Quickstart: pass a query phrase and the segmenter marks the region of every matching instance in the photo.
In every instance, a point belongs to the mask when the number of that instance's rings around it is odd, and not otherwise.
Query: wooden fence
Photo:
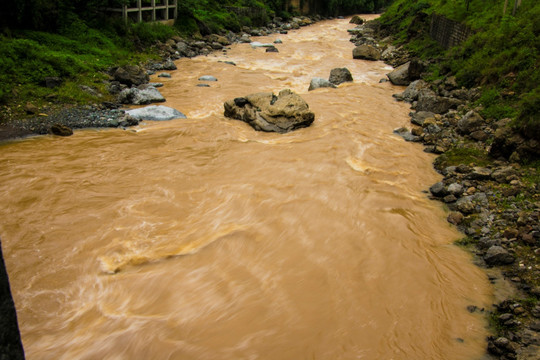
[[[177,0],[146,0],[143,5],[143,0],[132,0],[129,5],[125,5],[120,8],[108,8],[107,10],[114,13],[120,13],[124,21],[127,23],[130,18],[133,22],[154,21],[168,22],[176,20],[178,14],[177,5]]]

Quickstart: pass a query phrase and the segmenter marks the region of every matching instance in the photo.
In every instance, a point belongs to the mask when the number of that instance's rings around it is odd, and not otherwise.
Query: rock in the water
[[[273,47],[268,47],[266,48],[266,52],[273,52],[278,53],[279,51],[276,47],[272,46]]]
[[[288,89],[282,91],[276,96],[271,93],[257,93],[227,101],[224,105],[225,112],[225,116],[246,122],[251,125],[254,129],[262,131],[284,133],[300,128],[309,126],[313,122],[315,117],[314,113],[309,110],[309,106],[300,96]]]
[[[496,266],[497,265],[505,265],[512,264],[515,260],[514,256],[502,247],[500,246],[491,246],[487,251],[484,259],[488,265]]]
[[[336,86],[329,81],[323,78],[313,78],[310,83],[310,85],[308,91],[311,91],[320,88],[329,87],[331,88],[335,88]]]
[[[217,81],[219,80],[215,77],[210,75],[206,75],[199,77],[198,80],[201,81]]]
[[[167,73],[161,73],[157,76],[159,77],[166,78],[170,78],[172,77],[171,74]]]
[[[64,125],[60,124],[53,124],[49,130],[49,133],[55,135],[60,136],[64,136],[64,137],[73,135],[73,130],[70,128]]]
[[[153,105],[142,108],[127,110],[126,113],[136,119],[140,120],[163,121],[175,119],[183,119],[187,117],[184,114],[177,110],[176,109],[160,105],[159,106]]]
[[[177,70],[177,67],[173,61],[169,59],[163,65],[163,70]]]
[[[119,67],[114,73],[113,76],[115,80],[119,82],[128,86],[136,86],[147,83],[149,81],[149,77],[144,69],[138,66],[134,65],[127,65],[123,67]]]
[[[380,51],[376,48],[370,45],[362,44],[353,49],[353,58],[356,59],[360,59],[367,60],[376,61],[380,59],[381,55]]]
[[[353,80],[352,74],[350,72],[347,68],[334,68],[333,70],[332,68],[329,78],[329,82],[335,85],[338,85],[344,82],[352,82]]]
[[[151,86],[149,86],[144,89],[132,88],[123,90],[118,96],[118,102],[125,104],[142,105],[156,102],[162,102],[167,101],[156,88]]]
[[[272,43],[277,44],[281,44],[284,42],[280,39],[277,39]]]
[[[267,47],[273,47],[275,46],[271,43],[252,42],[251,42],[250,44],[252,48]]]
[[[360,16],[356,15],[352,17],[349,23],[353,24],[360,25],[364,23],[364,21]]]

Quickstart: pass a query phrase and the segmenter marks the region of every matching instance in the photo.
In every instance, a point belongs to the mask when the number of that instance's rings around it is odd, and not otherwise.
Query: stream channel
[[[263,43],[281,39],[278,53],[266,53],[264,48],[253,49],[249,44],[234,44],[227,52],[176,61],[178,68],[160,89],[169,106],[184,112],[188,118],[164,122],[145,122],[129,130],[91,129],[77,131],[69,138],[42,136],[0,144],[1,237],[27,359],[207,359],[431,359],[481,359],[486,352],[487,321],[482,314],[467,312],[467,306],[487,307],[493,292],[484,272],[472,264],[470,255],[452,244],[461,235],[445,221],[446,214],[440,203],[429,200],[425,190],[441,178],[432,168],[433,155],[393,134],[393,129],[409,124],[409,105],[395,101],[391,95],[404,89],[379,80],[392,69],[383,63],[354,60],[347,30],[353,27],[346,19],[321,22],[286,34],[253,39]],[[223,117],[224,101],[256,92],[277,92],[288,87],[305,98],[316,117],[311,127],[284,134],[256,132],[248,124]],[[312,77],[328,78],[331,68],[348,67],[355,82],[307,92]],[[196,87],[202,75],[212,75],[219,79],[208,87]]]

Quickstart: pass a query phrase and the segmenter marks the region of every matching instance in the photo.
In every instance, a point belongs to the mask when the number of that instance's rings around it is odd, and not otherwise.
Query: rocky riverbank
[[[412,110],[410,127],[394,130],[406,140],[423,143],[425,151],[439,155],[433,164],[444,179],[430,187],[428,196],[445,204],[449,211],[447,220],[458,227],[465,237],[457,242],[471,251],[478,266],[497,271],[488,271],[489,279],[495,286],[498,300],[491,309],[479,309],[473,305],[467,307],[470,312],[483,311],[488,316],[493,334],[488,340],[487,352],[497,358],[506,360],[515,359],[540,359],[540,226],[540,174],[538,167],[540,145],[535,139],[528,139],[515,132],[508,126],[510,119],[485,119],[480,115],[481,105],[477,103],[481,88],[468,89],[459,87],[454,76],[429,82],[425,80],[429,63],[412,58],[404,49],[392,45],[393,39],[379,32],[378,23],[374,21],[361,25],[350,31],[355,46],[355,58],[376,60],[380,58],[397,68],[383,80],[408,87],[403,92],[393,95],[397,100],[409,102]],[[514,289],[510,293],[499,291],[503,285]],[[356,57],[361,52],[367,54]]]
[[[139,124],[138,120],[126,114],[121,108],[126,105],[142,105],[166,101],[159,91],[160,83],[149,83],[149,76],[157,73],[163,77],[171,76],[167,72],[177,70],[174,61],[184,57],[188,58],[207,55],[215,51],[227,52],[229,46],[235,43],[254,43],[252,37],[281,34],[307,26],[323,19],[319,16],[308,17],[302,16],[285,21],[280,18],[274,18],[267,26],[260,28],[251,28],[245,27],[238,33],[227,31],[217,34],[187,38],[176,36],[165,42],[158,42],[152,47],[162,60],[138,65],[130,65],[108,69],[109,79],[106,84],[107,94],[97,94],[108,101],[97,104],[82,106],[71,106],[64,104],[58,104],[42,110],[29,103],[22,109],[13,109],[8,106],[0,109],[0,141],[34,135],[51,134],[61,136],[70,136],[74,129],[118,127],[123,128]],[[46,78],[43,86],[53,88],[62,84],[63,78]],[[96,94],[97,90],[88,88],[86,91]],[[278,51],[273,45],[269,51]]]

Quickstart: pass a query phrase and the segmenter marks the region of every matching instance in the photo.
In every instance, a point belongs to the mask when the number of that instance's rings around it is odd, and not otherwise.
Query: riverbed
[[[383,63],[353,60],[346,30],[353,27],[346,19],[321,22],[286,34],[255,39],[263,43],[281,39],[277,54],[239,43],[224,52],[177,61],[171,79],[159,78],[166,104],[186,114],[188,118],[164,122],[145,122],[130,130],[82,130],[67,138],[44,136],[0,144],[1,237],[27,359],[472,359],[480,359],[485,353],[487,330],[484,315],[466,311],[470,304],[484,309],[490,302],[492,290],[484,273],[471,263],[471,256],[452,244],[461,235],[446,222],[442,204],[428,200],[425,190],[441,178],[432,168],[433,155],[393,134],[393,129],[409,124],[408,104],[393,101],[392,94],[403,90],[379,79],[392,69]],[[311,127],[284,134],[256,132],[248,124],[223,117],[224,101],[256,92],[278,92],[286,87],[303,96],[316,116]],[[331,68],[348,67],[355,81],[308,92],[311,77],[328,78]],[[214,75],[219,81],[206,83],[211,87],[198,87],[202,75]]]

